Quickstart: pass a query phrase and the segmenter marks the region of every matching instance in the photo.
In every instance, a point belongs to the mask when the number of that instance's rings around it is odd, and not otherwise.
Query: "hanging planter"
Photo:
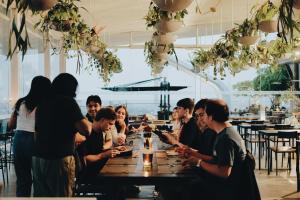
[[[176,36],[169,33],[165,33],[167,34],[155,34],[153,37],[153,41],[155,41],[155,43],[165,45],[167,45],[174,42],[176,40]]]
[[[63,20],[59,21],[54,21],[50,23],[52,24],[48,27],[51,29],[59,32],[69,32],[71,30],[71,26],[73,22],[69,20]]]
[[[183,23],[182,21],[176,20],[163,19],[159,21],[155,26],[155,27],[159,32],[166,33],[173,32],[177,31],[182,27]]]
[[[156,5],[162,10],[164,11],[175,12],[180,11],[188,7],[192,2],[192,0],[153,0]]]
[[[244,36],[239,38],[239,43],[245,45],[252,45],[256,43],[259,37],[260,36]]]
[[[293,7],[296,9],[300,9],[300,0],[293,0]]]
[[[33,11],[42,11],[50,9],[57,3],[57,0],[28,0],[29,8]]]
[[[261,21],[258,26],[259,30],[264,31],[262,32],[270,33],[277,32],[277,29],[278,21],[274,20],[267,20],[265,21]]]

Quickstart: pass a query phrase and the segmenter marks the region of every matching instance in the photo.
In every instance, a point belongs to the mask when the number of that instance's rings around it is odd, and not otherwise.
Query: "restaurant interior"
[[[259,195],[250,199],[300,199],[299,139],[300,123],[300,0],[97,0],[1,0],[0,8],[0,198],[21,197],[33,198],[46,197],[61,197],[107,199],[172,199],[165,190],[177,191],[181,195],[187,194],[185,185],[199,176],[198,170],[205,170],[208,160],[200,156],[194,165],[185,166],[190,154],[186,155],[186,151],[198,151],[201,155],[201,150],[190,147],[179,139],[186,122],[180,115],[180,108],[187,109],[181,100],[191,99],[193,107],[190,111],[190,118],[194,119],[200,132],[203,119],[208,128],[214,130],[214,124],[210,121],[209,104],[227,105],[228,116],[224,122],[226,127],[231,126],[241,139],[240,145],[244,147],[244,154],[253,156],[253,174]],[[19,134],[19,121],[18,99],[29,96],[35,77],[42,76],[54,83],[60,75],[71,74],[77,81],[76,94],[71,98],[83,117],[87,117],[90,129],[94,130],[97,117],[102,108],[111,108],[114,112],[116,123],[119,123],[119,105],[126,115],[126,126],[124,136],[118,136],[116,144],[111,134],[111,144],[107,149],[104,144],[101,153],[111,152],[106,161],[98,170],[94,181],[86,183],[79,178],[77,168],[71,195],[36,195],[35,190],[35,177],[30,177],[29,195],[20,195],[20,179],[16,165],[16,133]],[[90,101],[100,105],[94,117],[89,121]],[[202,99],[208,99],[203,108],[206,113],[199,117],[197,104]],[[215,152],[217,139],[213,144],[212,158],[218,157]],[[85,154],[82,163],[89,165],[89,159]],[[199,193],[199,197],[189,199],[211,199]],[[77,136],[73,135],[73,143],[77,149]],[[56,149],[56,142],[50,141],[52,149]],[[15,116],[17,121],[14,127],[11,122]],[[77,125],[72,128],[81,135]],[[51,98],[44,97],[44,101],[49,102]],[[82,133],[85,141],[89,136]],[[32,124],[37,130],[38,124]],[[103,143],[107,139],[103,134]]]

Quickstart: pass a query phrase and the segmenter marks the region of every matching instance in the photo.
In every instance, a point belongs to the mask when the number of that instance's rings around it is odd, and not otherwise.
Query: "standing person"
[[[35,150],[33,160],[34,195],[37,197],[71,197],[73,194],[74,181],[75,175],[75,161],[74,157],[75,139],[76,131],[86,135],[88,135],[91,131],[91,123],[83,116],[79,107],[75,100],[78,83],[75,77],[67,73],[61,73],[53,81],[51,88],[52,92],[52,96],[46,101],[37,107],[35,129]]]
[[[32,167],[33,141],[34,134],[35,130],[35,119],[36,107],[42,102],[50,95],[50,91],[51,83],[49,79],[45,77],[41,76],[37,76],[32,79],[31,86],[29,93],[24,97],[19,99],[16,103],[11,117],[9,123],[9,129],[16,129],[13,141],[13,146],[14,166],[17,180],[16,189],[16,197],[30,197],[31,193],[32,181],[32,172],[31,174]]]
[[[87,112],[86,116],[88,120],[92,123],[97,113],[101,108],[102,107],[102,103],[101,98],[97,95],[91,95],[87,98],[86,102]]]
[[[216,135],[216,139],[213,148],[213,157],[210,159],[202,159],[192,156],[187,159],[182,165],[194,165],[202,169],[204,175],[200,178],[204,178],[199,185],[189,186],[190,191],[186,193],[191,195],[190,199],[195,199],[200,195],[206,199],[227,199],[236,200],[240,199],[239,194],[239,189],[242,182],[241,178],[243,171],[243,165],[246,155],[246,151],[243,140],[236,130],[227,122],[229,118],[229,110],[227,104],[222,100],[208,100],[206,104],[204,115],[204,120],[208,127],[215,131]]]
[[[128,134],[128,114],[126,106],[120,105],[115,108],[116,116],[117,116],[115,125],[112,129],[112,133],[113,143],[115,146],[123,145],[125,144],[126,136],[127,132]]]

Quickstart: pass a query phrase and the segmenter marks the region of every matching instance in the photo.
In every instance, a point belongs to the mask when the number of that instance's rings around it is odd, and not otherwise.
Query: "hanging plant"
[[[89,60],[89,64],[87,68],[85,68],[89,71],[97,70],[98,75],[100,76],[105,83],[106,85],[110,80],[110,79],[114,73],[118,73],[122,72],[122,66],[120,61],[118,57],[111,52],[107,50],[106,50],[100,58],[90,57]]]
[[[202,72],[208,68],[213,62],[213,53],[209,50],[205,50],[201,48],[195,52],[193,53],[194,57],[191,62],[192,66],[193,64],[194,71],[198,73],[198,72],[202,71]]]
[[[247,18],[246,18],[241,25],[238,26],[238,31],[240,34],[239,42],[244,45],[251,45],[255,43],[259,37],[258,38],[257,26],[255,22],[256,21],[250,20]]]
[[[254,19],[257,25],[257,28],[263,31],[269,33],[278,31],[277,30],[277,26],[278,20],[273,18],[275,18],[278,15],[279,11],[278,7],[277,7],[269,0],[267,1],[257,9],[255,14]],[[255,7],[251,9],[255,9]]]
[[[299,21],[298,23],[295,19],[294,21],[294,13],[293,9],[294,1],[297,1],[295,0],[281,0],[281,4],[279,7],[279,13],[277,31],[278,29],[279,36],[283,38],[286,43],[291,42],[289,43],[293,43],[294,37],[294,30],[300,32],[299,25]]]
[[[160,8],[153,4],[155,3],[151,2],[149,8],[147,15],[143,18],[146,20],[146,24],[147,28],[156,26],[161,20],[171,20],[180,21],[181,25],[182,24],[182,20],[188,13],[186,9],[183,10],[178,12],[172,12],[164,11],[160,10]]]
[[[61,32],[68,32],[70,31],[75,32],[75,30],[78,26],[79,23],[82,23],[81,16],[79,13],[79,9],[77,5],[76,6],[75,1],[80,1],[78,0],[59,0],[57,4],[44,15],[41,15],[42,19],[37,23],[36,23],[35,27],[39,27],[40,31],[43,32],[48,32],[50,29]]]

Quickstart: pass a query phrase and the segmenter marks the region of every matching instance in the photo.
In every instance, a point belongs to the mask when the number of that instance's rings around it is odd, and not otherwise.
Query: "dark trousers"
[[[17,179],[16,188],[16,196],[19,197],[30,197],[31,193],[32,181],[32,163],[33,141],[33,134],[32,132],[22,131],[17,130],[13,140],[13,150],[15,171]]]

